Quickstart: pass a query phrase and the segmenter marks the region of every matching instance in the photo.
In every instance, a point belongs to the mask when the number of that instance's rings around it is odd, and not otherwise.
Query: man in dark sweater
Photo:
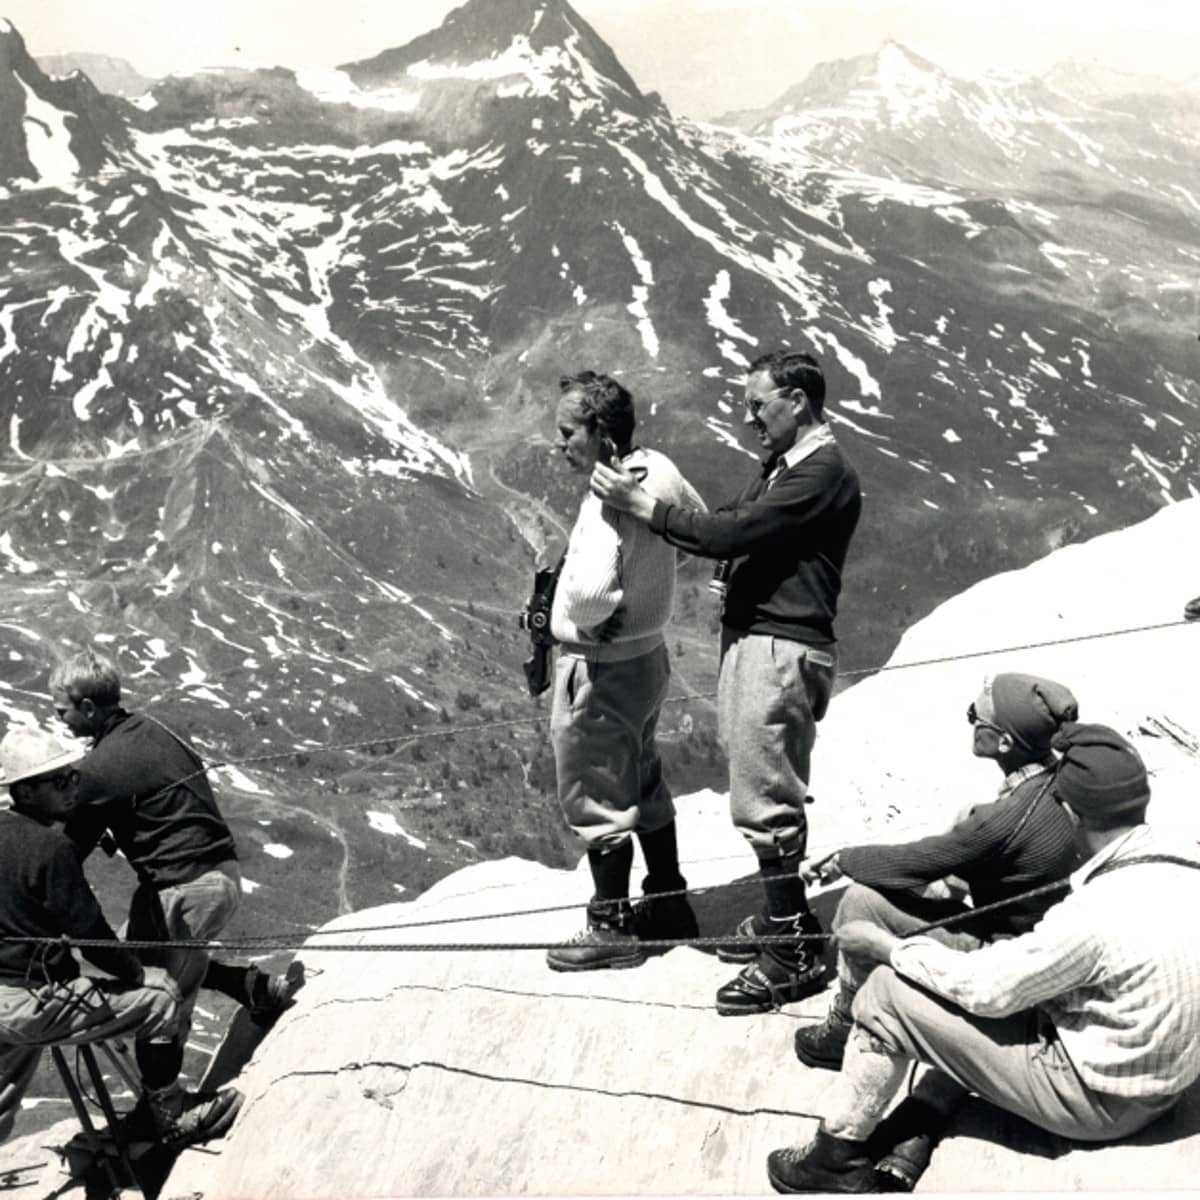
[[[867,921],[897,936],[907,936],[927,923],[955,917],[1067,877],[1076,866],[1078,855],[1074,825],[1051,791],[1056,761],[1049,744],[1062,724],[1078,718],[1074,695],[1058,682],[1026,674],[1004,673],[987,682],[969,710],[974,756],[994,760],[1005,776],[996,801],[967,809],[948,831],[904,844],[853,846],[801,869],[806,878],[830,881],[842,875],[854,880],[841,899],[833,923],[835,934],[849,923]],[[797,1030],[794,1051],[807,1066],[839,1070],[852,1024],[851,1009],[854,997],[876,964],[839,949],[838,966],[839,987],[824,1022]],[[928,936],[956,949],[969,951],[994,940],[1028,933],[1062,894],[1057,893],[1022,901],[929,931]],[[965,891],[970,907],[958,896]]]
[[[136,955],[118,946],[82,946],[79,953],[105,977],[83,976],[69,948],[54,939],[117,940],[86,880],[75,849],[54,823],[68,819],[75,807],[82,752],[37,729],[12,729],[0,743],[0,784],[9,788],[13,809],[0,813],[0,1141],[8,1136],[45,1046],[88,1043],[130,1035],[138,1046],[170,1029],[178,1019],[181,994],[173,979],[160,967],[143,964]],[[191,1096],[178,1108],[152,1108],[162,1139],[181,1147],[220,1136],[232,1123],[237,1110],[236,1094],[222,1098]]]
[[[65,829],[82,858],[105,839],[123,854],[140,880],[131,902],[126,935],[132,941],[212,940],[228,923],[240,902],[241,882],[233,836],[218,808],[202,762],[191,746],[149,714],[127,712],[121,705],[120,679],[112,662],[92,652],[86,652],[54,668],[49,682],[56,711],[74,735],[94,739],[94,747],[81,764],[77,806]],[[166,948],[139,952],[144,962],[164,968],[176,982],[182,997],[175,1023],[166,1036],[137,1044],[138,1062],[152,1105],[179,1107],[186,1099],[178,1079],[197,994],[201,986],[214,987],[253,1009],[255,984],[270,990],[260,998],[268,1008],[286,1005],[300,980],[265,976],[259,970],[213,962],[205,950]]]
[[[608,505],[631,514],[668,542],[692,554],[723,560],[726,576],[718,699],[719,727],[730,765],[730,799],[733,822],[755,851],[765,894],[765,910],[743,921],[736,931],[745,941],[718,952],[724,960],[749,964],[717,993],[717,1012],[729,1015],[762,1012],[820,990],[824,976],[819,923],[810,910],[799,871],[807,840],[805,805],[816,726],[826,712],[836,673],[834,623],[847,551],[861,512],[861,493],[857,475],[840,450],[824,417],[824,377],[815,359],[807,354],[782,351],[760,357],[750,366],[745,387],[746,423],[754,430],[767,457],[760,473],[739,496],[710,513],[654,501],[628,472],[597,464],[591,488]],[[791,943],[755,942],[766,937],[796,937]]]

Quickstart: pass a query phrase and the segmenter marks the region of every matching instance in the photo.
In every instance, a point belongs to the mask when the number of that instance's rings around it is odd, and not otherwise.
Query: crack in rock
[[[389,1110],[393,1107],[389,1100],[404,1089],[412,1072],[423,1068],[495,1083],[509,1084],[543,1090],[575,1092],[617,1099],[646,1099],[741,1117],[783,1116],[801,1119],[819,1119],[819,1114],[767,1106],[746,1108],[639,1089],[610,1089],[571,1083],[558,1083],[522,1077],[494,1074],[431,1060],[422,1060],[407,1064],[381,1060],[370,1060],[365,1062],[350,1062],[335,1068],[290,1071],[276,1077],[257,1093],[252,1104],[268,1092],[277,1084],[292,1078],[335,1078],[342,1074],[374,1069],[401,1072],[405,1078],[400,1085],[389,1090],[363,1087],[363,1094]]]

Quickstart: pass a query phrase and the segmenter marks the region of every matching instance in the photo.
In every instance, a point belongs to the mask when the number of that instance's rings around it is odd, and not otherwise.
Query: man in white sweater
[[[641,936],[686,937],[696,934],[694,916],[680,892],[687,887],[679,869],[674,806],[662,772],[655,736],[660,709],[667,694],[670,670],[664,634],[673,606],[676,551],[641,523],[606,506],[590,492],[583,500],[571,535],[554,597],[550,628],[559,645],[553,692],[551,727],[559,798],[566,820],[586,843],[595,892],[587,911],[587,928],[566,947],[547,952],[549,967],[565,971],[637,966],[645,959]],[[556,416],[558,446],[572,471],[587,479],[599,458],[616,460],[640,478],[643,487],[662,502],[702,510],[703,500],[665,455],[631,445],[636,422],[632,395],[619,382],[605,375],[589,371],[563,378]],[[628,896],[635,834],[639,840],[647,868],[644,901],[635,909]]]

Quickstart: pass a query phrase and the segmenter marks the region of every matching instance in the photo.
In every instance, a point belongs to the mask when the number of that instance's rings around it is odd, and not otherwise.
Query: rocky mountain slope
[[[878,665],[912,621],[977,580],[1196,493],[1199,379],[1184,290],[1200,239],[1184,176],[1195,141],[1157,128],[1143,142],[1158,158],[1102,157],[1074,101],[1011,134],[1022,165],[1006,180],[984,93],[935,73],[897,46],[880,53],[920,95],[933,88],[960,116],[919,145],[963,166],[938,174],[882,120],[837,119],[844,136],[878,130],[852,153],[679,121],[637,83],[565,0],[470,0],[425,37],[331,72],[219,70],[161,81],[135,104],[99,93],[84,77],[48,79],[11,25],[0,25],[0,630],[0,709],[12,720],[42,719],[46,664],[60,650],[99,638],[123,664],[132,698],[186,727],[224,768],[218,776],[259,890],[249,924],[282,912],[307,925],[423,887],[462,863],[513,851],[562,865],[575,849],[555,810],[543,710],[523,694],[516,620],[535,555],[568,526],[580,492],[548,445],[558,375],[589,364],[621,374],[639,396],[642,441],[668,450],[714,501],[755,465],[740,436],[739,377],[754,354],[784,344],[813,345],[830,374],[830,419],[865,480],[868,508],[847,575],[841,627],[846,668]],[[679,697],[713,692],[715,624],[703,563],[688,563],[671,641]],[[710,705],[676,704],[663,730],[671,778],[681,789],[719,780]],[[819,74],[821,105],[851,107],[865,68],[851,62]],[[1057,169],[1087,184],[1073,204],[1030,189]],[[294,895],[295,867],[312,872],[314,886]]]
[[[1189,343],[1200,330],[1196,298],[1200,291],[1196,237],[1200,198],[1194,183],[1200,156],[1196,117],[1200,110],[1200,84],[1165,83],[1069,61],[1035,79],[989,75],[962,78],[891,41],[875,54],[816,66],[808,77],[764,109],[730,114],[721,121],[765,141],[774,155],[797,159],[809,170],[841,172],[850,167],[897,181],[951,189],[979,207],[998,206],[1012,219],[1004,243],[989,228],[976,231],[1006,259],[1010,283],[1041,290],[1112,320],[1122,335],[1180,333],[1171,361],[1195,360]]]

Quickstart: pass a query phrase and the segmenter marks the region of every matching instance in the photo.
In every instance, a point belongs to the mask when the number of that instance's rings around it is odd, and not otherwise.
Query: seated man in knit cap
[[[117,945],[80,947],[79,953],[99,974],[84,975],[63,938],[115,943],[116,938],[85,878],[75,850],[55,823],[68,819],[76,804],[82,748],[67,746],[42,730],[14,728],[0,742],[0,785],[8,788],[12,810],[0,811],[0,1142],[9,1136],[45,1046],[83,1044],[130,1036],[138,1046],[172,1026],[182,997],[174,981],[162,968],[144,965],[135,954]],[[233,1122],[237,1107],[203,1103],[202,1118],[190,1123],[187,1140],[192,1145],[222,1135]],[[158,1131],[166,1142],[176,1130],[173,1113],[155,1112],[162,1119]]]
[[[1004,777],[996,800],[970,808],[947,832],[900,845],[862,845],[844,849],[822,862],[802,867],[805,877],[829,880],[845,875],[854,881],[841,899],[833,923],[834,932],[850,922],[870,921],[894,934],[906,935],[931,922],[949,922],[928,932],[931,937],[961,949],[1029,931],[1057,896],[1029,899],[977,917],[964,914],[1066,876],[1076,863],[1075,828],[1048,791],[1056,761],[1049,742],[1063,722],[1078,718],[1076,699],[1063,684],[1026,674],[1004,673],[986,682],[968,711],[974,756],[994,760]],[[839,1070],[850,1028],[853,998],[876,964],[873,960],[859,958],[840,947],[838,957],[838,989],[824,1023],[801,1028],[795,1035],[795,1055],[808,1066]],[[955,897],[950,878],[966,886],[972,906]]]
[[[581,503],[557,584],[551,614],[551,630],[559,645],[553,689],[551,727],[559,799],[566,819],[585,842],[595,892],[587,910],[587,928],[567,947],[548,951],[547,965],[562,972],[637,965],[645,958],[638,936],[673,938],[695,936],[695,919],[684,896],[653,897],[687,888],[679,868],[673,800],[663,777],[655,736],[661,706],[667,695],[670,669],[663,631],[673,606],[676,552],[640,524],[588,494]],[[572,471],[586,479],[602,454],[638,475],[646,489],[665,503],[703,508],[703,501],[664,454],[632,446],[635,417],[632,395],[607,375],[586,371],[560,380],[556,444]],[[636,913],[629,897],[634,835],[638,838],[646,864],[645,900]]]
[[[811,1145],[772,1151],[767,1162],[770,1183],[781,1192],[866,1192],[888,1186],[876,1173],[876,1163],[901,1148],[921,1169],[946,1118],[969,1092],[1058,1136],[1092,1143],[1132,1136],[1168,1110],[1200,1074],[1200,944],[1187,923],[1164,918],[1162,895],[1170,894],[1172,911],[1189,914],[1200,908],[1200,859],[1178,856],[1179,843],[1162,841],[1143,820],[1150,795],[1146,770],[1136,750],[1111,728],[1067,723],[1051,742],[1060,755],[1052,792],[1071,816],[1084,862],[1063,885],[1068,893],[1029,932],[966,951],[928,937],[903,938],[871,921],[845,923],[837,935],[842,952],[879,963],[857,994],[842,1072],[833,1081],[824,1118]],[[912,1093],[884,1118],[915,1062],[930,1065]]]

